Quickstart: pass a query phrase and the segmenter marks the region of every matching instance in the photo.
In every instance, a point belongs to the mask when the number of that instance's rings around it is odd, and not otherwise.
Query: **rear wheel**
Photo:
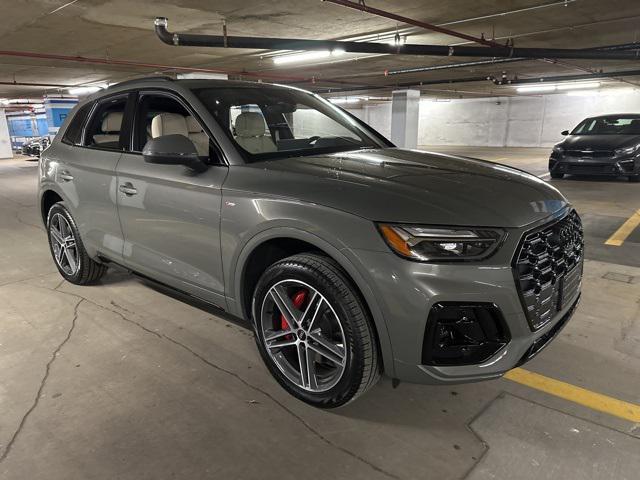
[[[107,269],[104,265],[98,263],[89,257],[84,247],[74,220],[63,202],[58,202],[52,206],[48,213],[47,220],[47,230],[49,243],[52,256],[60,274],[68,281],[75,284],[82,285],[94,283],[102,277]]]
[[[274,377],[289,393],[306,402],[321,408],[334,408],[345,404],[365,392],[378,381],[380,372],[376,342],[368,312],[350,282],[337,264],[327,257],[314,254],[300,254],[282,260],[269,267],[260,278],[253,297],[253,314],[256,339],[261,356]]]

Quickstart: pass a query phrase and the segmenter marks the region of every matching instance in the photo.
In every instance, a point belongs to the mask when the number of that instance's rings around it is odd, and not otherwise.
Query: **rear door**
[[[220,244],[221,187],[228,171],[226,165],[214,159],[221,158],[213,153],[213,145],[203,129],[194,128],[201,124],[183,100],[170,92],[142,91],[137,101],[131,148],[123,154],[117,168],[118,183],[117,198],[119,216],[124,235],[123,262],[130,268],[161,282],[221,306],[225,306]],[[181,165],[162,165],[146,163],[141,153],[143,146],[151,136],[180,133],[186,136],[197,144],[202,159],[210,165],[207,171],[199,174]],[[158,122],[152,129],[153,119],[159,116],[168,121]],[[163,123],[165,131],[159,131],[159,123]]]
[[[84,111],[77,112],[87,119],[75,136],[63,138],[67,152],[60,156],[60,162],[57,167],[56,180],[69,204],[68,206],[77,224],[85,247],[90,255],[102,254],[116,261],[121,260],[123,237],[118,218],[116,200],[116,166],[122,155],[125,139],[122,134],[129,95],[125,93],[107,97],[85,107]]]

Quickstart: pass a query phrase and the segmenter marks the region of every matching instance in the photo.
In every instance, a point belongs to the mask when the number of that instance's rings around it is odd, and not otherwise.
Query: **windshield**
[[[247,86],[194,89],[195,93],[239,148],[247,161],[335,152],[366,148],[382,148],[390,146],[385,139],[342,110],[306,92],[279,87],[248,87]]]
[[[635,115],[629,116],[613,116],[589,118],[581,122],[571,133],[571,135],[640,135],[640,116]]]

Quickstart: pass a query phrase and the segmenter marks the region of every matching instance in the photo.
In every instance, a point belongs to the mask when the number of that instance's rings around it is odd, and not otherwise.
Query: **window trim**
[[[154,95],[168,97],[178,102],[190,115],[194,117],[213,145],[218,154],[220,161],[219,163],[208,163],[208,165],[213,166],[221,165],[229,167],[230,163],[223,149],[204,121],[182,96],[178,92],[171,90],[158,87],[141,88],[136,91],[137,95],[135,101],[135,105],[131,125],[129,150],[125,153],[142,156],[142,152],[133,150],[138,121],[141,109],[140,108],[144,96]]]

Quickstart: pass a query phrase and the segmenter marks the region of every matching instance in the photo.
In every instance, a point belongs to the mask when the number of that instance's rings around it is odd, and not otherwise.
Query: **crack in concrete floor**
[[[78,317],[78,308],[85,299],[80,299],[74,307],[74,315],[72,319],[70,328],[62,341],[53,351],[50,359],[45,366],[45,373],[39,385],[33,402],[22,418],[16,430],[10,439],[5,448],[0,456],[0,463],[2,463],[9,455],[13,446],[22,432],[30,415],[35,411],[42,397],[42,393],[50,376],[52,367],[62,349],[71,338],[72,334],[75,329]]]
[[[82,302],[86,302],[100,309],[113,313],[124,321],[159,339],[167,341],[186,351],[206,365],[230,376],[249,388],[269,399],[322,442],[364,464],[373,470],[390,478],[401,480],[400,477],[378,466],[354,452],[339,445],[332,441],[316,429],[305,420],[265,390],[253,384],[237,373],[220,366],[216,364],[183,343],[169,336],[150,329],[120,312],[75,293],[59,290],[66,280],[62,280],[56,287],[52,288],[42,286],[30,285],[35,288],[39,288],[71,296],[79,300],[74,309],[74,315],[71,328],[62,343],[55,349],[51,359],[47,364],[45,375],[40,385],[34,402],[22,419],[17,430],[12,437],[0,458],[0,464],[7,457],[13,445],[22,431],[28,418],[38,405],[40,397],[50,374],[51,367],[61,349],[69,340],[75,328],[78,317],[78,308]]]

